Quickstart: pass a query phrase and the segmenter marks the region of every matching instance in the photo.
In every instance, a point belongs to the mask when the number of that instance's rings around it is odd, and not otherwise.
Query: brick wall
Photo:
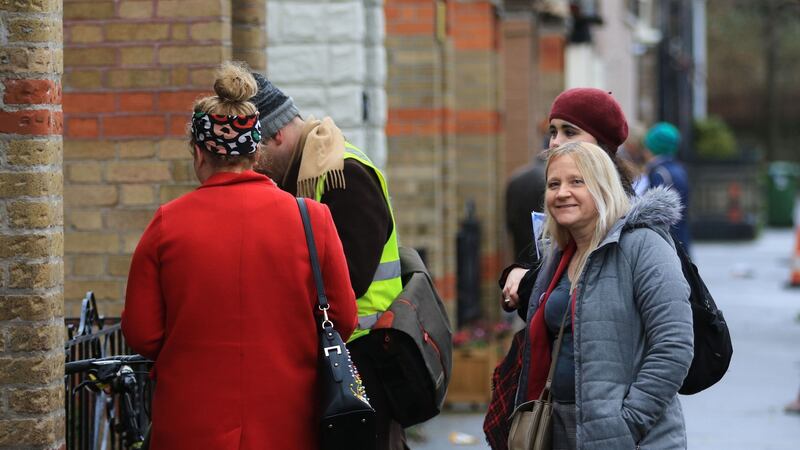
[[[503,170],[506,180],[517,168],[528,164],[540,146],[536,139],[536,125],[532,118],[533,78],[534,69],[533,64],[534,51],[532,47],[534,27],[532,14],[522,13],[505,19],[502,24],[503,39],[502,44],[502,71],[504,78],[502,97],[503,101],[502,107],[504,122],[503,132],[504,136]]]
[[[61,0],[22,1],[0,1],[0,162],[0,449],[55,449],[63,445],[63,262],[61,135],[62,125],[60,76],[62,68]]]
[[[496,296],[495,280],[498,269],[498,243],[501,223],[498,197],[503,181],[498,179],[501,120],[498,109],[498,88],[501,82],[498,73],[498,24],[493,3],[488,1],[460,1],[395,0],[386,2],[387,51],[388,65],[387,96],[389,100],[389,119],[387,126],[390,183],[401,239],[404,244],[426,249],[428,261],[444,299],[454,308],[456,260],[455,241],[459,223],[464,217],[464,203],[471,198],[476,202],[478,217],[482,226],[482,261],[484,301],[488,305]]]
[[[264,50],[266,46],[266,34],[265,29],[266,9],[265,0],[231,0],[232,16],[232,54],[234,60],[247,62],[250,67],[258,71],[264,71],[266,67],[266,54]]]
[[[456,225],[451,210],[455,205],[453,184],[453,166],[452,137],[454,129],[448,107],[452,100],[446,80],[448,63],[446,59],[450,45],[443,27],[437,27],[437,17],[442,21],[446,19],[445,2],[429,0],[387,0],[385,4],[386,34],[388,119],[386,129],[388,148],[387,171],[399,236],[402,244],[424,250],[428,265],[435,279],[443,298],[450,308],[454,307],[455,286],[454,282],[455,264],[454,244]]]
[[[499,56],[500,42],[500,25],[493,2],[484,0],[457,0],[448,2],[448,25],[453,45],[453,110],[455,130],[454,139],[455,157],[455,199],[457,208],[453,212],[459,222],[463,217],[463,207],[467,201],[475,200],[477,217],[482,226],[481,249],[482,296],[486,316],[492,318],[497,311],[498,294],[496,280],[501,267],[501,243],[504,238],[503,213],[501,201],[504,184],[504,171],[500,137],[503,126],[500,115],[499,94],[501,69]]]
[[[264,70],[264,3],[250,0],[102,0],[80,1],[69,0],[64,2],[64,99],[65,298],[68,316],[77,314],[78,302],[88,290],[93,290],[98,298],[101,313],[113,317],[120,313],[130,258],[142,232],[158,206],[194,188],[196,184],[186,140],[186,128],[193,99],[210,92],[215,66],[234,55],[248,60],[254,69]],[[237,15],[231,16],[231,3],[236,6]]]

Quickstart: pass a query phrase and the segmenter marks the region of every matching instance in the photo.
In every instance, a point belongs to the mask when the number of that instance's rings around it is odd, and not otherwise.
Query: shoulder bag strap
[[[304,198],[296,198],[302,219],[305,235],[310,257],[310,261],[314,277],[317,293],[317,297],[319,309],[323,311],[325,317],[325,321],[331,323],[327,316],[327,312],[329,305],[326,296],[317,254],[317,250],[313,234],[313,229],[311,224],[307,206]]]

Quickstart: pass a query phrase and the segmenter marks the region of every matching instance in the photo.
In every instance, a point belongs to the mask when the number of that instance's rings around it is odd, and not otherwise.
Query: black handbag
[[[318,307],[322,314],[320,338],[320,350],[319,383],[321,387],[320,418],[320,450],[375,450],[377,445],[377,436],[374,410],[370,404],[358,372],[350,357],[349,351],[328,315],[329,305],[326,297],[309,215],[304,199],[296,198],[302,218],[317,293]]]

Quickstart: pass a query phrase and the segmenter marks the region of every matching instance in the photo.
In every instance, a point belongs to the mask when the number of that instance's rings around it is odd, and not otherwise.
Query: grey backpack
[[[429,273],[418,253],[412,248],[400,247],[403,289],[387,311],[383,313],[366,338],[370,341],[370,354],[392,411],[392,417],[404,427],[423,422],[437,415],[441,410],[451,375],[452,363],[452,333],[449,320],[443,303],[435,289]]]

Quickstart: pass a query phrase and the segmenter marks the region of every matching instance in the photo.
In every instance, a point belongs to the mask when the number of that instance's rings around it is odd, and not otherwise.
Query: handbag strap
[[[555,349],[552,353],[551,362],[545,386],[540,395],[540,400],[542,400],[547,392],[547,401],[551,401],[551,386],[558,357],[560,350],[562,344],[566,321],[566,319],[569,315],[571,302],[568,303],[564,313],[555,345]],[[573,291],[573,299],[575,296],[577,291]]]
[[[323,311],[324,319],[322,325],[323,329],[329,324],[332,328],[333,324],[328,317],[327,312],[329,305],[325,292],[324,285],[318,260],[317,250],[313,233],[313,229],[311,224],[307,206],[304,198],[296,198],[297,203],[299,208],[304,228],[305,235],[310,257],[310,261],[315,282],[317,294],[318,308]]]

